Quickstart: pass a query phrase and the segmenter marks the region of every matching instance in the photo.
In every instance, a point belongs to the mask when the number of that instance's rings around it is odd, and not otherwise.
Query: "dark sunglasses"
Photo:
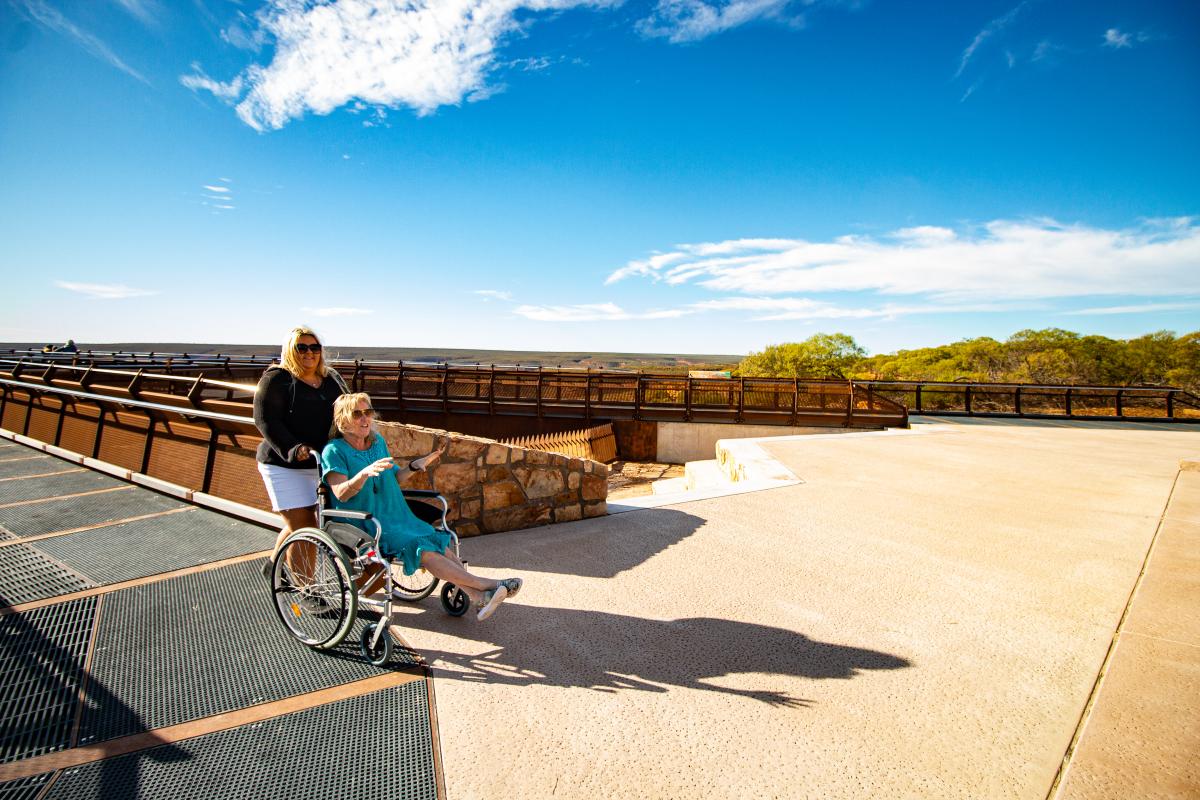
[[[300,353],[310,353],[319,354],[322,350],[322,345],[319,343],[312,344],[300,343],[295,344],[295,350]]]
[[[352,410],[351,414],[354,419],[358,419],[364,416],[371,418],[375,417],[376,413],[375,409],[369,408],[364,410],[356,409]]]

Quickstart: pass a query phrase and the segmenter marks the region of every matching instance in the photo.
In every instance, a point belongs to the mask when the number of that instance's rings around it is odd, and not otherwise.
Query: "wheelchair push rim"
[[[309,528],[296,531],[287,538],[276,555],[272,570],[272,593],[276,611],[284,625],[297,640],[316,649],[328,649],[338,646],[345,638],[356,620],[358,597],[347,561],[338,546],[321,530]]]

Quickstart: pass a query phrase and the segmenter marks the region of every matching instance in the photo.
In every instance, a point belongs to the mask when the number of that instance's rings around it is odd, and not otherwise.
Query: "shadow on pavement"
[[[462,539],[461,552],[466,561],[476,565],[519,571],[536,571],[592,577],[609,578],[640,565],[659,553],[689,537],[705,523],[704,519],[673,509],[654,509],[515,532]]]
[[[809,701],[769,688],[731,688],[711,681],[730,675],[760,673],[819,679],[851,679],[863,670],[898,669],[911,666],[907,659],[872,650],[821,642],[779,627],[704,617],[662,621],[596,611],[505,604],[485,627],[468,620],[452,620],[433,609],[396,620],[403,627],[430,630],[494,643],[495,649],[477,656],[418,647],[438,678],[497,683],[589,688],[604,692],[631,690],[661,693],[673,686],[737,695],[781,706],[807,706]]]

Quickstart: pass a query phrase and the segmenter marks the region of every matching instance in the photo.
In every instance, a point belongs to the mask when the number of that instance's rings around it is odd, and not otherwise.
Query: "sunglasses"
[[[377,414],[374,408],[369,408],[364,410],[357,409],[351,410],[352,418],[357,419],[364,417],[373,418]]]
[[[300,343],[295,344],[295,350],[300,353],[310,353],[319,354],[322,350],[322,345],[319,343],[312,344]]]

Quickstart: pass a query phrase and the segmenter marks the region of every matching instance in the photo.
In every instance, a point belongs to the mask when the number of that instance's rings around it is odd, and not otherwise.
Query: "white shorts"
[[[257,466],[261,474],[274,511],[278,511],[309,507],[317,505],[317,489],[319,477],[317,468],[303,469],[291,469],[259,462]]]

